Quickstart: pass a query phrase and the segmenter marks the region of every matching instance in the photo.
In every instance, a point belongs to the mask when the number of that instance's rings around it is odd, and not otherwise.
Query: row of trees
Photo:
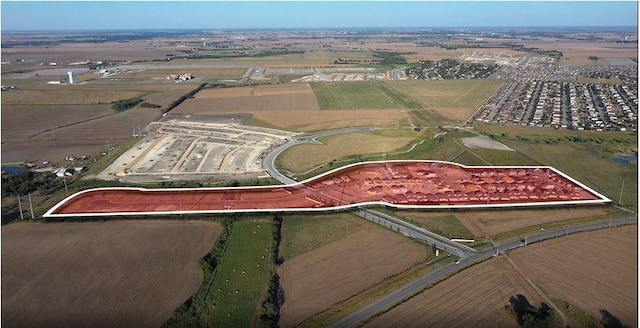
[[[267,295],[262,304],[262,313],[260,316],[260,320],[263,327],[278,327],[279,315],[280,309],[285,299],[283,290],[280,285],[280,279],[274,267],[274,272],[271,278],[267,292]],[[272,231],[272,253],[271,260],[275,268],[283,262],[283,260],[279,253],[280,244],[282,237],[282,226],[283,214],[279,212],[274,215]]]

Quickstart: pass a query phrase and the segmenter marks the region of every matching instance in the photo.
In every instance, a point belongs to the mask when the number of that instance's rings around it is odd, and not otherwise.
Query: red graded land
[[[107,214],[111,215],[177,213],[196,213],[238,211],[302,210],[343,208],[365,203],[382,203],[398,206],[432,207],[479,206],[506,206],[516,204],[559,204],[585,201],[598,202],[607,201],[548,167],[464,167],[453,163],[424,161],[397,161],[364,163],[346,167],[295,185],[245,188],[211,189],[168,189],[150,190],[134,188],[100,188],[81,192],[55,206],[44,216],[74,216]]]
[[[214,222],[198,221],[110,221],[112,222],[23,223],[9,224],[1,228],[2,238],[2,327],[158,327],[171,317],[175,309],[196,292],[202,282],[202,271],[198,262],[211,248],[222,230],[222,226]]]

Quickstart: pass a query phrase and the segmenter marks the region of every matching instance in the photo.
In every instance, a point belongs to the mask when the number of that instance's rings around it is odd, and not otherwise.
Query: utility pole
[[[67,188],[66,177],[66,171],[63,175],[63,180],[65,191],[66,194],[68,192]]]
[[[28,195],[30,207],[30,211],[31,213],[32,219],[36,219],[35,218],[33,210],[32,202],[31,197],[31,193],[28,194]]]
[[[620,205],[622,205],[622,198],[623,192],[624,182],[624,178],[623,178],[620,191],[619,204]]]
[[[18,203],[19,207],[20,215],[21,220],[25,219],[24,218],[21,204],[20,195],[18,195]]]
[[[55,130],[53,126],[54,125],[51,125],[52,137],[53,140],[55,140]]]

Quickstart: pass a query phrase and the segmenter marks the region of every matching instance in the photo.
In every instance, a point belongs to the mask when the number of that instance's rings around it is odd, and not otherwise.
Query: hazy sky
[[[543,2],[537,1],[501,2],[396,2],[392,1],[362,2],[273,2],[269,1],[253,2],[240,1],[224,2],[211,1],[193,2],[146,1],[138,2],[119,1],[115,2],[68,2],[52,1],[42,2],[8,1],[1,1],[1,29],[6,30],[43,30],[193,28],[199,29],[216,28],[268,28],[379,27],[411,27],[564,26],[637,26],[638,5],[636,1]]]

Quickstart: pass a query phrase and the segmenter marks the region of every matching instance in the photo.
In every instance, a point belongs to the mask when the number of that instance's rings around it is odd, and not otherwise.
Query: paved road
[[[362,208],[358,208],[355,213],[355,214],[375,223],[385,226],[406,236],[435,246],[440,249],[456,255],[461,258],[465,258],[477,252],[476,250],[468,246],[458,243],[414,225],[389,215],[376,211]]]
[[[411,296],[463,269],[490,258],[498,253],[500,254],[529,244],[578,232],[588,231],[624,225],[637,224],[638,220],[636,216],[627,218],[593,223],[572,227],[546,231],[532,236],[525,237],[525,240],[518,240],[501,245],[494,249],[476,253],[464,259],[458,264],[451,264],[430,273],[415,280],[395,291],[384,296],[376,301],[353,313],[333,324],[329,327],[355,327],[375,315],[391,308]]]
[[[356,133],[365,133],[372,132],[375,128],[363,127],[358,127],[356,128],[349,128],[317,132],[300,134],[288,139],[286,143],[277,147],[266,155],[263,161],[263,167],[269,175],[284,184],[289,185],[297,183],[297,181],[290,178],[278,171],[275,166],[276,158],[287,149],[296,145],[308,143],[322,144],[316,139],[318,138],[341,134]]]

